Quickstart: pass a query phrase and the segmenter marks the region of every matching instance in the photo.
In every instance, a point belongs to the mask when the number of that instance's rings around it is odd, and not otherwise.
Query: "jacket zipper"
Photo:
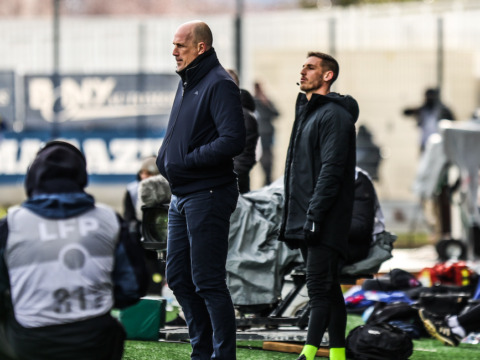
[[[181,101],[178,108],[178,112],[177,113],[171,129],[171,130],[167,139],[165,139],[165,147],[167,147],[172,137],[180,111],[183,103],[184,95],[187,82],[184,82],[182,85],[182,94]]]
[[[305,107],[303,112],[299,113],[298,119],[295,119],[294,126],[292,130],[292,145],[287,155],[290,160],[287,167],[285,175],[286,179],[289,179],[292,168],[294,151],[293,150],[298,140],[298,133],[300,126],[305,120],[306,116],[307,108]],[[285,181],[285,187],[284,191],[285,195],[289,194],[289,195],[290,196],[285,196],[285,204],[284,209],[288,209],[289,204],[291,195],[289,192],[290,190],[289,181]],[[286,226],[287,220],[285,217],[282,222],[281,226],[283,229],[284,235],[286,231]]]

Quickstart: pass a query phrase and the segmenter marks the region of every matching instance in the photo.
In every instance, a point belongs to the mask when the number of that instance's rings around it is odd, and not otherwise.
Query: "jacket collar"
[[[334,101],[333,97],[339,95],[333,92],[331,92],[326,95],[316,94],[317,93],[312,94],[310,100],[308,100],[305,93],[299,93],[297,97],[296,107],[298,111],[303,108],[309,111],[316,108],[321,105],[330,102]]]
[[[182,79],[182,82],[185,89],[188,87],[189,88],[195,85],[215,66],[219,64],[214,48],[212,48],[207,51],[196,58],[184,69],[178,73]]]
[[[299,93],[296,104],[296,109],[297,115],[304,111],[306,112],[310,112],[327,103],[333,102],[347,111],[352,117],[353,122],[356,122],[358,118],[359,112],[358,104],[354,98],[349,95],[341,95],[335,92],[329,92],[327,95],[313,94],[309,102],[304,93]]]
[[[325,96],[317,94],[312,94],[310,101],[307,98],[305,93],[299,93],[297,97],[296,106],[297,112],[299,112],[303,110],[310,111],[318,106],[323,102],[325,102]]]

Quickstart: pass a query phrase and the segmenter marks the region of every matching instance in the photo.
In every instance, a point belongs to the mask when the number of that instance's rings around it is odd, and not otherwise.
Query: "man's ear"
[[[327,82],[332,80],[334,75],[333,71],[326,71],[323,76],[324,77],[324,81],[328,81]]]
[[[198,55],[203,54],[206,50],[206,46],[204,42],[201,42],[197,44],[197,47]]]

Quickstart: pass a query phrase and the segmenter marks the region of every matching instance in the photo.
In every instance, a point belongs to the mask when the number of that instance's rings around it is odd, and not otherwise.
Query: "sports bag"
[[[418,308],[407,303],[403,302],[395,302],[391,303],[377,302],[374,306],[372,312],[366,321],[367,324],[380,323],[388,323],[401,329],[408,333],[412,339],[417,339],[423,336],[428,336],[418,313]]]
[[[395,302],[389,303],[381,302],[377,302],[374,306],[371,314],[366,321],[367,324],[382,323],[387,323],[392,320],[403,320],[408,321],[414,319],[420,319],[418,313],[418,309],[407,303],[403,302]]]
[[[413,341],[407,333],[396,327],[386,323],[371,324],[361,325],[351,330],[346,339],[346,354],[348,358],[359,360],[404,360],[409,358],[413,352]]]
[[[418,305],[419,308],[423,308],[434,314],[441,316],[453,315],[457,315],[461,313],[463,309],[467,306],[471,297],[470,294],[464,293],[431,294],[427,293],[421,293],[419,298]]]

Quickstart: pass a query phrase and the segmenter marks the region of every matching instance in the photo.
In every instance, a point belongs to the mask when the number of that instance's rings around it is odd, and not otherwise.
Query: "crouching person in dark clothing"
[[[95,359],[122,359],[125,332],[121,324],[109,314],[113,307],[121,308],[134,304],[145,294],[148,282],[141,245],[129,237],[127,226],[111,208],[96,204],[93,197],[84,192],[87,182],[86,161],[84,155],[73,145],[60,141],[53,141],[46,144],[37,154],[26,175],[25,186],[28,198],[21,206],[11,208],[6,217],[0,220],[0,359],[33,359],[37,360],[70,359],[80,360]]]

